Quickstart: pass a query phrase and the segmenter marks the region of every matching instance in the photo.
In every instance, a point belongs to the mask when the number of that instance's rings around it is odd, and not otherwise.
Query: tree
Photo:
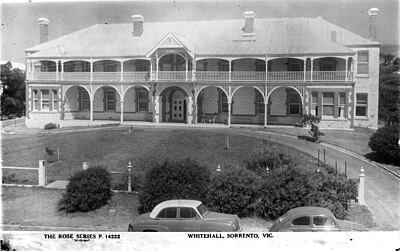
[[[399,114],[400,110],[400,91],[399,58],[394,55],[390,54],[381,54],[381,58],[382,62],[380,65],[379,90],[379,117],[381,121],[385,121],[385,125],[390,125],[395,124],[400,122]]]
[[[22,70],[17,68],[13,68],[11,62],[7,62],[7,63],[1,66],[1,80],[3,87],[3,91],[1,97],[1,115],[19,114],[23,114],[25,110],[25,74]]]
[[[316,141],[318,141],[320,136],[324,136],[324,132],[323,134],[319,129],[318,125],[321,119],[321,117],[317,117],[311,114],[305,114],[302,120],[303,124],[311,126],[309,133],[313,138]]]

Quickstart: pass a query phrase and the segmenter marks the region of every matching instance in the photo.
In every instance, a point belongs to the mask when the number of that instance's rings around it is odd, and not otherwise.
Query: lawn
[[[65,180],[70,178],[73,174],[82,169],[82,162],[89,162],[91,166],[102,165],[111,171],[126,172],[129,160],[133,166],[132,171],[134,178],[139,182],[143,180],[144,173],[155,163],[159,163],[168,158],[175,159],[192,158],[205,165],[215,172],[219,164],[223,169],[225,165],[241,165],[243,160],[250,157],[253,152],[262,150],[264,146],[262,139],[230,134],[229,139],[229,150],[224,149],[228,134],[224,132],[212,132],[204,130],[142,129],[136,129],[132,134],[124,134],[128,128],[106,128],[99,130],[80,132],[66,132],[55,134],[36,134],[23,137],[16,135],[9,135],[2,141],[3,157],[3,166],[21,166],[36,167],[39,159],[57,161],[56,151],[51,157],[44,148],[54,150],[59,149],[61,163],[51,162],[46,164],[46,172],[48,183],[57,180]],[[286,151],[291,151],[302,157],[303,167],[316,169],[315,160],[309,156],[282,145],[281,148]],[[113,174],[115,183],[121,183],[124,175],[117,175]],[[20,177],[22,181],[28,177]]]
[[[57,203],[64,191],[52,189],[36,188],[2,187],[3,219],[2,224],[21,224],[27,226],[35,225],[40,226],[59,227],[86,228],[92,231],[127,231],[128,224],[132,219],[138,215],[137,208],[139,204],[137,194],[115,193],[108,205],[92,212],[67,214],[64,212],[57,211]],[[376,226],[371,214],[365,207],[354,204],[349,208],[349,219],[372,229]],[[266,232],[272,224],[272,222],[253,217],[239,219],[242,227],[243,231],[250,232]],[[115,213],[110,213],[110,209],[115,209]]]

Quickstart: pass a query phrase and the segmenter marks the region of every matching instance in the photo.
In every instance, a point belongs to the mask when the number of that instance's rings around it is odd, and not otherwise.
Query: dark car
[[[340,231],[368,231],[365,227],[357,223],[341,220],[336,219],[332,212],[326,208],[316,207],[299,207],[290,210],[278,219],[277,219],[269,230],[271,232],[317,232]]]
[[[157,232],[166,231],[179,232],[183,231],[198,232],[204,231],[211,232],[229,232],[240,231],[239,219],[236,215],[211,212],[199,201],[195,200],[168,200],[159,204],[153,209],[151,213],[147,213],[139,216],[132,221],[129,225],[128,231],[143,232]]]

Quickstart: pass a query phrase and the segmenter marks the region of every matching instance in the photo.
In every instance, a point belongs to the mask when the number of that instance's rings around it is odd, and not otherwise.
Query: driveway
[[[344,173],[344,162],[347,162],[347,174],[349,178],[359,179],[361,166],[365,171],[365,200],[368,207],[376,218],[376,222],[379,226],[374,230],[400,230],[400,179],[358,155],[349,153],[346,151],[341,151],[340,148],[326,144],[322,144],[314,143],[303,140],[297,139],[297,137],[285,135],[280,135],[275,133],[260,131],[245,129],[235,129],[230,131],[232,133],[251,136],[259,138],[266,138],[271,141],[286,145],[311,155],[317,158],[318,150],[320,150],[320,159],[323,159],[323,150],[325,149],[326,162],[331,166],[335,166],[335,161],[338,161],[338,170]]]

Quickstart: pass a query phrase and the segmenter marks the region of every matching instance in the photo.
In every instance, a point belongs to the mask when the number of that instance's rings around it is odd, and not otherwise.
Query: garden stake
[[[320,150],[318,148],[318,167],[320,164]]]
[[[337,161],[335,161],[335,173],[336,175],[338,170],[337,167]]]
[[[345,162],[345,175],[347,179],[347,162]]]
[[[325,148],[323,154],[324,152],[324,167],[326,163],[325,158]]]

